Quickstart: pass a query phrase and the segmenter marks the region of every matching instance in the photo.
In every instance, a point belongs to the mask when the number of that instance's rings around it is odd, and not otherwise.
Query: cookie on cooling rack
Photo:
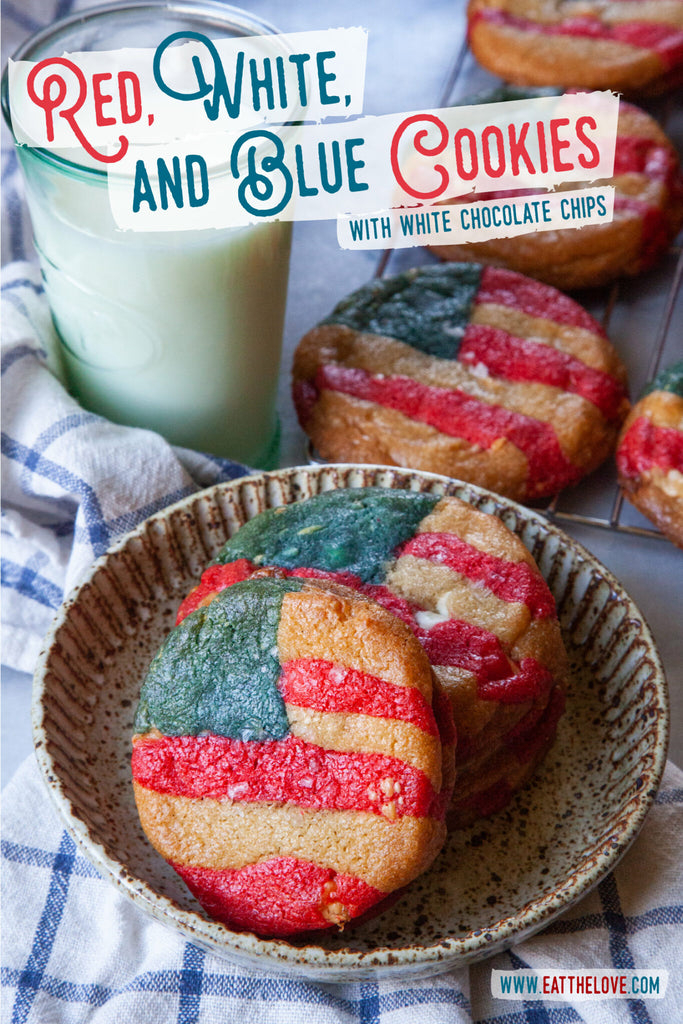
[[[261,513],[248,522],[228,541],[179,610],[180,618],[212,601],[218,593],[266,566],[277,566],[287,579],[325,578],[349,586],[399,617],[419,640],[451,702],[456,729],[456,783],[448,816],[449,824],[459,827],[502,808],[532,773],[552,743],[563,708],[567,661],[552,595],[527,548],[496,516],[479,511],[459,499],[426,493],[378,488],[331,490],[306,500]]]
[[[455,246],[446,245],[429,247],[434,254],[448,261],[471,260],[509,268],[565,290],[606,285],[621,276],[633,276],[648,270],[664,255],[683,224],[683,176],[677,152],[655,120],[638,108],[622,101],[619,107],[614,176],[604,183],[615,187],[614,217],[611,222],[561,230],[542,231],[512,238],[496,238]],[[542,94],[529,90],[504,88],[478,100],[482,103],[518,99]],[[478,193],[477,199],[488,198]]]
[[[293,396],[299,421],[322,458],[335,461],[396,465],[444,474],[478,484],[518,500],[529,501],[555,493],[593,470],[611,453],[628,406],[624,367],[599,324],[576,302],[552,288],[511,271],[471,263],[424,267],[372,282],[341,301],[329,317],[300,340],[293,361]]]
[[[229,926],[267,936],[283,936],[343,925],[375,908],[431,865],[446,838],[445,813],[452,790],[454,742],[451,711],[420,644],[404,623],[368,597],[332,582],[263,573],[225,588],[191,612],[186,607],[151,666],[143,686],[136,718],[132,762],[135,797],[143,829],[159,853],[173,866],[209,914]]]
[[[616,456],[619,482],[628,500],[654,523],[674,543],[683,549],[683,360],[659,373],[630,412],[619,439]]]
[[[480,63],[491,72],[514,84],[609,89],[631,94],[663,91],[680,84],[683,74],[683,0],[621,0],[611,3],[576,0],[549,3],[544,0],[470,0],[467,15],[470,47]]]

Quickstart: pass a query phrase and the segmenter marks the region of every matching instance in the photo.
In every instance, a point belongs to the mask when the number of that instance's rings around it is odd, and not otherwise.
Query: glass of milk
[[[117,230],[111,213],[105,172],[81,151],[80,157],[18,145],[17,152],[25,177],[27,200],[48,301],[59,337],[64,376],[68,388],[83,406],[116,422],[158,431],[172,443],[268,469],[277,465],[279,433],[276,400],[289,265],[291,223],[269,222],[234,228],[150,232]],[[27,41],[12,59],[35,62],[67,53],[135,47],[155,47],[172,32],[196,31],[210,39],[274,33],[274,28],[235,8],[212,2],[115,3],[83,11],[52,25]],[[4,80],[3,110],[11,126]]]

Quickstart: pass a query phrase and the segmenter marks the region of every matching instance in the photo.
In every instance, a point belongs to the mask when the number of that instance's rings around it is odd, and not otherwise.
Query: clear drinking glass
[[[291,223],[271,222],[236,228],[153,232],[117,231],[109,205],[106,172],[46,150],[17,145],[46,293],[60,341],[64,376],[70,391],[87,408],[116,422],[156,430],[173,443],[269,469],[277,464],[279,441],[276,400],[289,265]],[[274,28],[235,8],[212,2],[117,2],[79,12],[30,37],[12,59],[35,61],[69,52],[109,50],[130,46],[154,48],[172,32],[192,30],[214,39],[276,32]],[[2,89],[3,112],[11,128],[6,71]]]

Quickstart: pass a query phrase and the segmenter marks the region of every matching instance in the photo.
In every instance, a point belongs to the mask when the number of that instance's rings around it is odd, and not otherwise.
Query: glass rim
[[[112,2],[70,13],[29,35],[10,56],[9,60],[16,61],[30,59],[30,53],[53,37],[82,23],[90,23],[112,14],[149,10],[175,13],[195,19],[207,14],[213,17],[217,23],[238,28],[244,27],[248,30],[237,34],[245,36],[279,34],[279,30],[269,22],[241,8],[223,3],[219,0],[114,0]],[[4,119],[11,133],[15,145],[27,150],[33,156],[66,172],[80,174],[86,178],[104,182],[109,175],[107,170],[81,164],[43,148],[18,144],[13,130],[9,100],[8,65],[3,70],[0,85],[0,103]]]

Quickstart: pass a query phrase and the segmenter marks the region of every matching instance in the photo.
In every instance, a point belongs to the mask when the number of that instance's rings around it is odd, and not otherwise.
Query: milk
[[[61,341],[65,378],[70,389],[83,405],[117,422],[157,430],[172,443],[262,466],[276,461],[275,403],[287,285],[291,224],[275,222],[230,229],[155,233],[117,231],[111,216],[105,175],[60,167],[23,146],[18,151],[27,182],[27,196],[48,299]]]
[[[274,222],[222,229],[199,227],[178,231],[117,231],[111,212],[106,173],[82,148],[56,154],[20,145],[16,148],[24,173],[29,208],[48,299],[61,344],[64,379],[83,406],[120,423],[157,430],[171,442],[266,468],[277,463],[277,425],[275,409],[288,274],[291,224]],[[216,3],[175,3],[170,0],[150,0],[132,6],[125,0],[70,15],[27,40],[14,55],[14,61],[39,61],[51,57],[118,48],[154,48],[172,32],[199,33],[211,39],[276,36],[275,28],[245,12]],[[130,203],[133,192],[130,178],[119,183]],[[211,182],[227,170],[216,164],[208,171]],[[3,112],[9,121],[5,77],[3,81]]]

